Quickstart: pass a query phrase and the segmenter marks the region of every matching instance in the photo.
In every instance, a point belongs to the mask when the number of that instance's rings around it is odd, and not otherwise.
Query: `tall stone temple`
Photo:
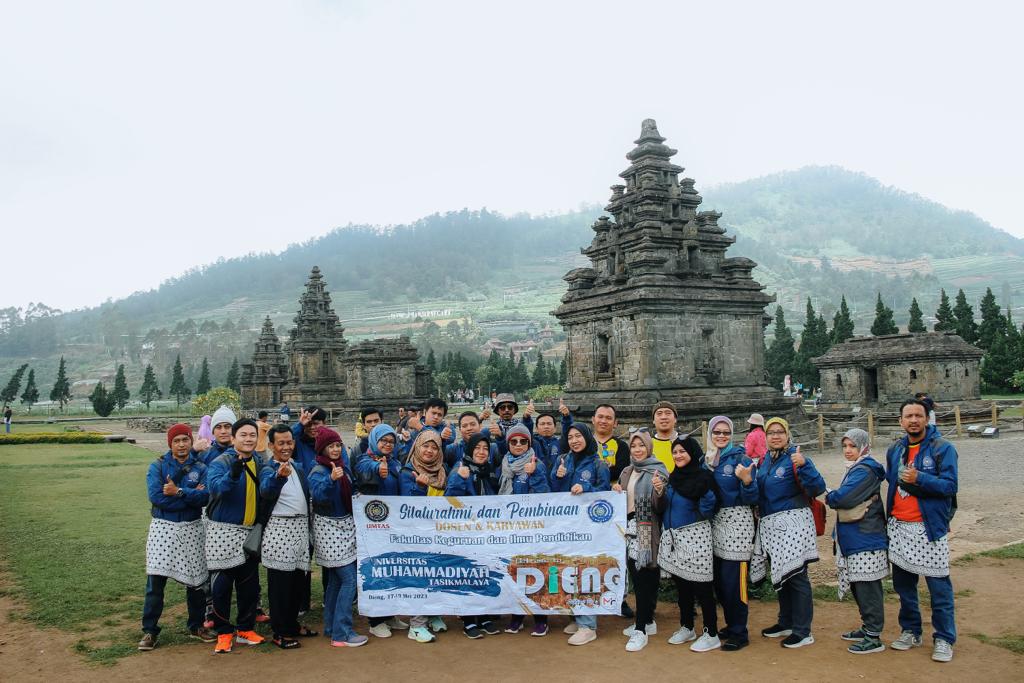
[[[313,404],[338,412],[356,412],[361,406],[369,404],[388,411],[415,399],[426,399],[429,387],[429,371],[417,363],[418,351],[407,337],[376,339],[352,345],[347,341],[319,268],[314,266],[299,301],[299,309],[287,342],[282,348],[269,317],[265,321],[251,361],[242,365],[241,396],[243,407],[249,409],[274,407],[281,402],[291,403],[294,409]]]
[[[749,412],[778,414],[797,411],[797,401],[766,385],[764,329],[770,320],[764,307],[775,299],[750,275],[756,263],[746,258],[725,256],[734,241],[718,223],[721,213],[697,210],[703,198],[694,190],[694,179],[678,177],[685,169],[670,162],[677,151],[665,145],[654,120],[646,119],[634,149],[625,156],[632,164],[620,174],[625,184],[615,184],[606,211],[593,225],[594,239],[581,253],[590,258],[591,266],[572,270],[564,278],[569,288],[554,312],[567,332],[567,374],[566,399],[586,414],[602,401],[616,405],[620,416],[649,419],[651,406],[660,399],[675,403],[681,416],[698,417],[722,413],[737,417]]]

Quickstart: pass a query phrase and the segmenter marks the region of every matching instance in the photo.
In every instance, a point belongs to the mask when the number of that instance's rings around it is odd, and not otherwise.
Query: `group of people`
[[[215,652],[230,652],[234,645],[264,642],[254,628],[261,595],[258,566],[265,565],[273,644],[289,650],[317,632],[299,622],[309,603],[312,559],[321,567],[324,587],[324,633],[335,647],[358,647],[369,641],[352,627],[356,585],[356,548],[353,495],[472,496],[611,491],[627,497],[626,559],[636,603],[634,623],[624,631],[627,652],[640,651],[657,632],[654,614],[661,577],[670,576],[678,593],[679,625],[667,642],[697,651],[738,651],[749,645],[747,585],[769,578],[778,596],[778,620],[760,632],[790,649],[812,645],[813,598],[807,565],[818,560],[817,538],[822,532],[821,501],[838,512],[833,535],[840,594],[851,592],[860,610],[861,625],[841,635],[854,655],[883,651],[883,579],[890,575],[900,599],[900,635],[890,646],[903,651],[923,644],[917,580],[924,575],[931,598],[935,661],[950,661],[956,637],[947,537],[957,489],[957,452],[928,422],[928,407],[917,398],[905,401],[899,415],[905,435],[888,449],[884,465],[873,458],[866,431],[851,428],[841,440],[846,472],[831,490],[811,459],[795,446],[785,418],[751,415],[745,445],[734,444],[734,424],[726,415],[710,419],[705,442],[678,431],[676,406],[663,400],[652,409],[652,424],[618,436],[615,406],[597,405],[589,425],[575,419],[562,401],[556,413],[538,413],[531,402],[521,417],[514,396],[500,393],[491,412],[462,412],[454,424],[447,422],[447,403],[435,397],[403,416],[398,429],[386,424],[382,410],[367,407],[360,413],[358,442],[347,449],[320,407],[303,410],[296,424],[266,426],[221,408],[210,418],[211,440],[195,441],[188,425],[176,424],[167,431],[169,451],[150,466],[147,481],[154,514],[147,543],[147,586],[141,650],[155,647],[167,577],[187,586],[188,626],[192,636],[216,643]],[[442,616],[412,615],[407,623],[397,616],[369,618],[369,634],[383,639],[402,629],[416,642],[430,642],[448,628]],[[524,630],[524,616],[462,616],[463,634],[472,639]],[[577,614],[565,629],[571,645],[583,645],[597,638],[597,617]],[[541,638],[549,633],[546,616],[535,615],[530,633]],[[230,621],[232,592],[236,601],[236,621]]]

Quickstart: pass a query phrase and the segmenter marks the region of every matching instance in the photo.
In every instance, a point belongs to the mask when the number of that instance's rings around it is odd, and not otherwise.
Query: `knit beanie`
[[[232,409],[225,405],[221,405],[213,414],[211,420],[211,427],[215,427],[220,424],[225,423],[232,425],[238,420],[238,418]]]
[[[182,423],[178,423],[171,426],[167,431],[167,439],[168,447],[171,447],[173,439],[177,436],[182,435],[187,435],[191,439],[193,439],[193,434],[190,426]]]
[[[652,415],[658,411],[659,409],[666,408],[672,411],[673,415],[678,415],[675,406],[671,402],[662,400],[656,403],[652,411]]]
[[[506,442],[514,436],[524,437],[528,439],[529,444],[532,444],[532,435],[526,427],[520,423],[510,428],[505,434]]]
[[[336,431],[325,426],[323,426],[318,430],[315,442],[315,451],[317,455],[321,455],[326,447],[333,443],[341,443],[342,439]]]

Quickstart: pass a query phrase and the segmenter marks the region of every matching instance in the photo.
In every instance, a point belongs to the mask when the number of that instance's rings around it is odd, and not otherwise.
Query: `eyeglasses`
[[[525,438],[512,438],[508,440],[510,445],[525,445],[529,444],[529,440]]]
[[[733,435],[731,431],[725,431],[715,430],[717,431],[712,431],[712,435],[715,436],[729,436]]]
[[[378,445],[382,445],[387,444],[394,445],[396,442],[394,438],[390,437],[386,437],[378,440]]]
[[[780,436],[784,436],[788,433],[782,430],[770,430],[766,432],[766,435]]]

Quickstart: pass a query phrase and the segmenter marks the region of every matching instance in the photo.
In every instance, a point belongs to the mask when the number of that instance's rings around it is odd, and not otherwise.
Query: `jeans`
[[[951,644],[955,643],[957,635],[955,621],[953,588],[949,575],[942,577],[925,577],[931,599],[932,625],[934,629],[934,638],[942,639]],[[898,618],[901,629],[918,635],[922,635],[922,621],[918,599],[918,575],[904,570],[896,565],[892,565],[892,573],[893,585],[900,598],[900,608]]]
[[[657,596],[660,583],[660,568],[638,567],[632,558],[627,558],[627,570],[636,595],[635,628],[641,630],[654,621],[654,614],[657,601]]]
[[[237,602],[237,631],[253,631],[260,591],[259,578],[259,562],[251,556],[241,565],[228,569],[216,571],[211,574],[211,590],[213,601],[213,610],[212,617],[217,633],[221,635],[234,633],[235,627],[230,620],[231,597],[233,589]]]
[[[587,628],[596,630],[597,626],[597,619],[595,615],[576,615],[574,618],[576,623],[579,628]]]
[[[778,591],[779,610],[778,615],[778,624],[792,630],[793,634],[799,637],[804,638],[810,635],[813,612],[813,596],[806,565],[802,570],[784,582]]]
[[[341,567],[329,568],[329,579],[324,598],[324,632],[335,641],[345,642],[356,635],[353,629],[353,604],[356,594],[356,563],[352,562]]]
[[[748,602],[746,586],[747,562],[730,560],[714,557],[713,560],[715,593],[718,601],[722,606],[725,626],[720,632],[724,637],[746,643],[749,638],[747,625],[748,621]]]
[[[142,622],[142,631],[158,636],[161,630],[158,624],[164,605],[164,594],[167,581],[167,577],[158,575],[147,575],[146,589]],[[195,631],[203,626],[205,606],[205,594],[201,587],[186,587],[186,600],[188,611],[187,626],[190,631]]]

